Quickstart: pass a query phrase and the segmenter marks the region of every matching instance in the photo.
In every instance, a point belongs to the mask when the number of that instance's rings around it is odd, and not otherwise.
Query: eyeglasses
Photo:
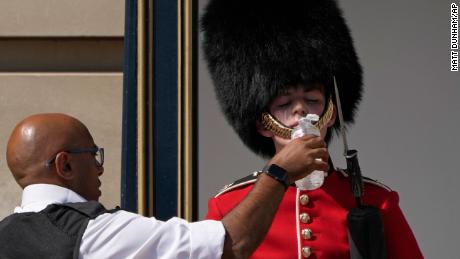
[[[54,163],[55,160],[57,156],[60,152],[65,152],[71,154],[89,153],[93,153],[95,159],[96,165],[96,166],[101,167],[103,166],[104,162],[104,148],[97,147],[93,147],[91,148],[84,148],[74,149],[62,151],[59,152],[50,159],[45,162],[45,166],[49,168],[50,168],[52,163]]]

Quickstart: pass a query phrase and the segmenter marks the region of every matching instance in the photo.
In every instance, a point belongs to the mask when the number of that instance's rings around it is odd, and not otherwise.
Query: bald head
[[[73,117],[63,114],[37,114],[28,117],[21,121],[14,129],[8,142],[6,155],[8,166],[19,185],[23,188],[29,184],[38,183],[47,183],[58,184],[59,179],[56,178],[54,174],[50,173],[50,169],[45,166],[45,161],[49,159],[58,152],[78,146],[81,141],[85,141],[92,140],[90,133],[83,123]]]

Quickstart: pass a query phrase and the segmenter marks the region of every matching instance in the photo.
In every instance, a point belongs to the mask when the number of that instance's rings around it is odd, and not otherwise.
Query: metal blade
[[[347,156],[348,150],[348,145],[346,136],[345,131],[345,125],[343,117],[342,109],[341,104],[339,93],[335,76],[333,76],[334,82],[334,86],[336,99],[338,114],[340,126],[340,132],[342,136],[344,147],[344,156]]]

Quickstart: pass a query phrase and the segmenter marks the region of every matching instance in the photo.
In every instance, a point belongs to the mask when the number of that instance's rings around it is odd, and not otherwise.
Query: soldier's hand
[[[328,163],[329,156],[326,144],[321,137],[310,135],[306,135],[306,136],[299,138],[293,140],[285,146],[270,160],[268,164],[275,164],[281,167],[287,171],[291,183],[306,176],[307,175],[316,170],[323,171],[328,171],[329,168]]]

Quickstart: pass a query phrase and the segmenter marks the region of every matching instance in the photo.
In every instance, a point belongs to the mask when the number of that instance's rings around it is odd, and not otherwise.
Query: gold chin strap
[[[286,126],[275,118],[268,112],[264,112],[262,115],[261,120],[264,127],[275,135],[287,139],[291,139],[291,135],[293,130],[293,128]],[[315,126],[320,130],[331,120],[333,113],[334,108],[333,107],[333,103],[331,98],[329,98],[327,110],[321,117]]]

